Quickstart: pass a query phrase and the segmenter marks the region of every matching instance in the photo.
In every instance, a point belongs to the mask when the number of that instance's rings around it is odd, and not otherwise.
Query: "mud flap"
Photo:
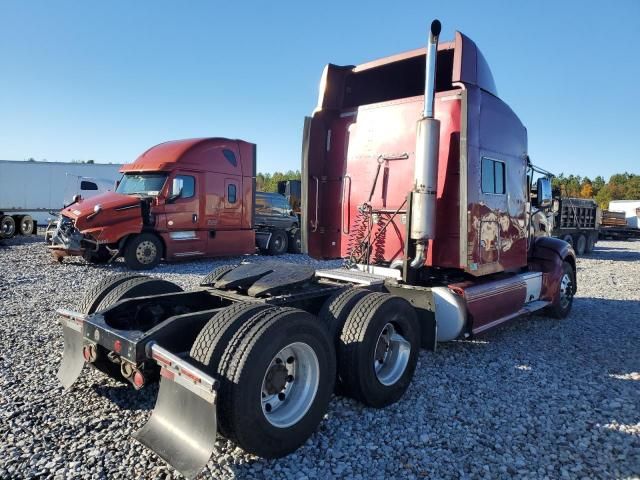
[[[83,330],[83,315],[63,310],[57,310],[61,317],[60,322],[63,328],[64,346],[62,361],[58,371],[57,376],[64,388],[67,390],[72,386],[80,375],[84,366],[85,362],[82,351],[83,345],[82,328]]]
[[[213,452],[216,438],[217,421],[216,416],[216,395],[217,381],[156,344],[151,342],[151,357],[162,367],[159,391],[155,407],[149,420],[142,428],[133,434],[134,438],[154,452],[187,478],[195,478],[206,465]]]

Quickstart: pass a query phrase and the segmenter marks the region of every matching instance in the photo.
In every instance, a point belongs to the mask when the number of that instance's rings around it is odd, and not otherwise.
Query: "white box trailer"
[[[640,200],[614,200],[610,201],[608,211],[625,212],[625,217],[628,227],[635,228],[640,228],[640,221],[639,217],[640,209]]]
[[[0,238],[9,238],[15,233],[31,234],[38,223],[46,225],[47,221],[65,205],[71,203],[73,196],[79,194],[86,198],[115,188],[116,181],[122,176],[119,172],[121,164],[96,164],[64,162],[19,161],[0,160]]]

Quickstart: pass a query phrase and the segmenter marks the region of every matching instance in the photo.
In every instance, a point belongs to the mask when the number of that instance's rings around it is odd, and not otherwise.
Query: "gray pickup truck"
[[[256,231],[256,242],[261,251],[273,255],[280,255],[287,252],[294,253],[301,253],[300,221],[287,200],[283,195],[277,193],[261,192],[256,192],[254,208],[254,223]]]

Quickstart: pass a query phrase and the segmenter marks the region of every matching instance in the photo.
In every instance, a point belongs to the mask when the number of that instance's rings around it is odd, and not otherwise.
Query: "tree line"
[[[286,172],[262,173],[258,173],[256,177],[256,187],[257,191],[270,192],[277,192],[277,186],[279,181],[292,180],[301,180],[301,174],[299,170],[294,171],[290,170]]]
[[[593,180],[588,177],[583,177],[573,174],[566,176],[562,173],[552,179],[552,186],[556,189],[560,191],[562,195],[567,197],[588,198],[594,198],[598,204],[603,209],[607,209],[608,205],[611,200],[636,200],[640,199],[640,175],[626,172],[619,174],[613,174],[607,183],[602,176],[596,176]]]
[[[619,174],[613,174],[607,183],[602,176],[597,176],[593,179],[586,176],[561,174],[552,178],[552,187],[566,197],[587,198],[593,198],[602,209],[607,209],[610,200],[640,200],[640,175],[626,172]],[[277,192],[277,185],[279,181],[288,180],[301,180],[301,174],[299,170],[290,170],[285,172],[263,173],[258,173],[256,179],[257,191]]]

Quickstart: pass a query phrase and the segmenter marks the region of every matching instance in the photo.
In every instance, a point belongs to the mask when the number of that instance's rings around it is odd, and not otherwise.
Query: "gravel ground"
[[[422,351],[413,384],[400,402],[383,410],[370,409],[348,399],[335,397],[318,432],[302,448],[284,459],[269,461],[249,456],[221,438],[202,478],[466,478],[640,478],[640,242],[600,242],[593,255],[578,259],[578,293],[570,318],[560,321],[538,316],[522,319],[475,340],[440,345],[437,354]],[[7,240],[0,250],[0,478],[178,478],[173,470],[130,438],[129,434],[142,426],[154,404],[157,386],[136,392],[87,368],[73,390],[64,394],[55,377],[63,349],[61,329],[54,314],[55,308],[77,306],[87,285],[110,273],[124,271],[123,263],[97,267],[70,259],[61,265],[53,263],[39,238]],[[188,287],[196,286],[203,274],[228,260],[162,264],[152,274]],[[304,256],[286,255],[282,260],[332,266],[337,262],[316,262]]]

